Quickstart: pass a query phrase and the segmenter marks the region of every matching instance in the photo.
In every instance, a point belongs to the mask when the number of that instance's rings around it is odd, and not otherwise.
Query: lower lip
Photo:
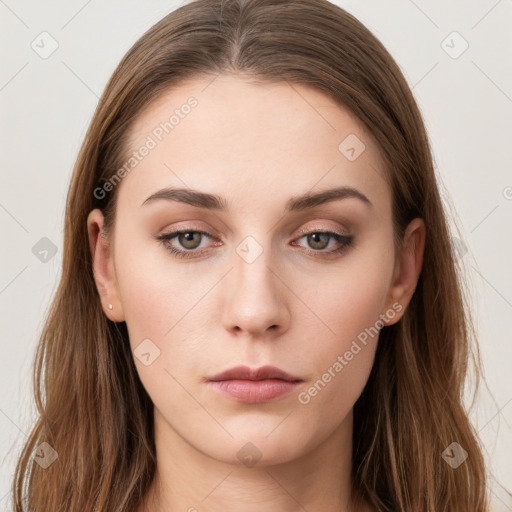
[[[261,403],[266,402],[280,398],[292,392],[302,382],[298,381],[293,382],[277,379],[266,379],[257,381],[245,380],[237,380],[216,381],[210,381],[211,387],[217,392],[232,399],[242,402],[249,403]]]

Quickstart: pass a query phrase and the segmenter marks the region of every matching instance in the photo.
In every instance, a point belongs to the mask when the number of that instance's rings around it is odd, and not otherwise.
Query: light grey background
[[[74,161],[100,94],[119,60],[144,31],[181,3],[161,0],[66,0],[39,2],[32,0],[0,0],[1,40],[0,97],[1,126],[0,269],[1,358],[0,363],[0,511],[10,509],[8,494],[16,456],[34,418],[31,367],[42,324],[60,275],[63,216],[66,193]],[[443,196],[461,230],[461,259],[471,284],[474,311],[489,390],[483,387],[471,416],[482,440],[493,478],[495,511],[512,511],[512,499],[496,482],[512,490],[512,241],[511,232],[512,208],[511,136],[512,102],[512,2],[508,0],[455,1],[369,0],[362,2],[354,0],[335,2],[358,17],[382,41],[401,66],[421,107],[431,140]],[[31,250],[45,236],[57,247],[57,254],[44,263]],[[53,38],[59,46],[47,59],[39,53],[50,50]],[[39,35],[46,30],[51,36]]]

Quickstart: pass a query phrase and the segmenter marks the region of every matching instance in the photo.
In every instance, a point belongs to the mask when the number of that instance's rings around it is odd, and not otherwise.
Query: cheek
[[[303,283],[299,296],[305,297],[305,301],[324,323],[323,332],[328,345],[339,348],[355,337],[366,328],[373,326],[385,309],[388,296],[393,264],[392,253],[382,250],[367,250],[359,249],[348,256],[335,270],[331,270],[322,275],[310,276]],[[316,290],[312,294],[309,290]]]
[[[336,410],[331,418],[333,422],[339,421],[348,413],[364,388],[372,368],[382,320],[382,315],[386,313],[385,308],[393,262],[391,252],[387,253],[389,257],[383,256],[386,251],[361,253],[346,259],[337,272],[330,272],[328,276],[307,279],[298,295],[308,298],[307,305],[316,314],[309,327],[311,344],[304,347],[306,359],[311,362],[317,376],[299,398],[299,402],[310,407],[310,412],[317,411],[312,416],[318,416],[319,409],[330,408],[329,403],[336,403]],[[316,289],[316,293],[305,295],[308,289]]]
[[[180,269],[186,266],[171,263],[163,249],[152,247],[131,239],[128,244],[120,240],[116,247],[116,273],[127,329],[136,367],[142,383],[157,408],[172,411],[178,411],[182,408],[190,407],[190,399],[177,382],[184,381],[178,369],[194,367],[194,362],[201,361],[201,351],[205,348],[200,344],[202,324],[200,299],[212,287],[210,276],[199,277]],[[125,250],[129,245],[130,251]]]
[[[198,296],[200,290],[195,290],[193,280],[188,279],[184,273],[177,271],[175,266],[170,265],[163,250],[153,241],[134,236],[130,237],[120,233],[115,247],[116,275],[124,314],[132,346],[136,346],[142,339],[149,338],[154,340],[160,346],[166,334],[173,326],[186,312],[186,304]]]

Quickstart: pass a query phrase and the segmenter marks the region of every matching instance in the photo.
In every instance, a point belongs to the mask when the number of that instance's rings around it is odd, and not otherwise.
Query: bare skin
[[[192,96],[199,102],[120,182],[115,226],[108,244],[102,235],[103,215],[95,209],[87,219],[96,281],[106,316],[116,322],[126,321],[133,351],[146,339],[146,352],[160,353],[148,366],[134,356],[139,376],[154,404],[157,473],[140,512],[186,511],[289,512],[297,511],[364,512],[372,510],[367,503],[357,506],[350,498],[353,406],[365,386],[373,364],[378,335],[369,336],[363,344],[364,330],[398,322],[412,297],[421,270],[426,226],[417,218],[407,228],[403,250],[397,255],[393,245],[391,196],[379,150],[369,133],[355,117],[321,93],[307,87],[284,83],[260,85],[240,76],[222,75],[214,79],[194,79],[168,91],[139,116],[130,133],[130,153],[141,147],[155,128]],[[291,393],[263,403],[244,403],[216,393],[204,378],[240,364],[254,368],[272,364],[303,380]],[[219,195],[227,202],[228,211],[212,210],[172,200],[156,199],[143,204],[148,197],[165,187],[179,187]],[[289,199],[342,186],[355,188],[372,203],[352,196],[293,211],[284,211]],[[179,228],[192,234],[162,241],[156,238]],[[327,235],[326,231],[352,237],[352,243]],[[190,253],[188,258],[178,258],[168,248]],[[339,144],[352,134],[348,148]],[[365,145],[352,150],[357,138]]]

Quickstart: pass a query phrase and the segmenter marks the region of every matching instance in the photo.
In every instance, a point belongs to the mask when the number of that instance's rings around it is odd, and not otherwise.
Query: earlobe
[[[389,293],[389,301],[388,306],[395,304],[400,304],[399,313],[393,316],[393,320],[386,322],[385,325],[391,325],[399,321],[403,315],[414,293],[422,269],[425,243],[426,231],[424,221],[419,218],[415,218],[408,226],[404,234],[404,240],[401,253],[397,259],[392,284]]]
[[[97,289],[100,297],[103,310],[108,318],[115,322],[125,321],[117,283],[113,258],[114,257],[112,244],[106,235],[103,227],[104,219],[102,212],[98,209],[94,209],[89,213],[87,221],[87,226],[92,262],[93,274]]]

